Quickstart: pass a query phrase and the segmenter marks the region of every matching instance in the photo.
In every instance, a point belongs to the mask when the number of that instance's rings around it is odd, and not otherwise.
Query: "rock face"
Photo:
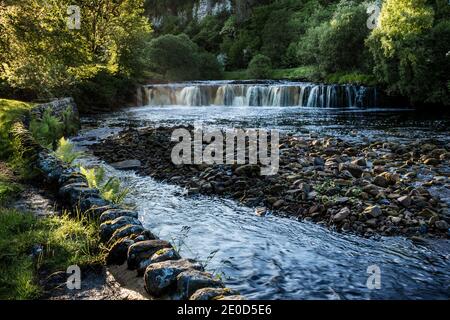
[[[181,299],[187,299],[195,292],[199,289],[206,288],[223,288],[224,286],[222,282],[214,278],[211,274],[195,270],[188,270],[180,273],[177,277],[177,286]]]
[[[122,238],[117,241],[113,244],[111,246],[109,250],[108,251],[106,259],[107,264],[111,265],[113,264],[117,265],[121,265],[127,260],[127,256],[128,250],[131,245],[135,243],[133,240],[126,238]]]
[[[142,262],[149,259],[156,253],[160,250],[166,248],[172,248],[172,246],[169,242],[161,240],[149,240],[147,241],[143,241],[130,246],[128,253],[128,260],[127,258],[128,269],[135,270],[139,268]]]
[[[154,296],[159,297],[168,292],[172,288],[176,286],[177,280],[177,276],[184,271],[193,270],[204,271],[201,265],[197,263],[190,260],[182,259],[183,260],[170,261],[166,261],[149,265],[145,271],[144,279],[145,283],[145,289],[149,294]]]

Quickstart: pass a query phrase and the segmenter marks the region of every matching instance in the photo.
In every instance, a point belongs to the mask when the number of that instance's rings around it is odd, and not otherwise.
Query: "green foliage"
[[[71,164],[82,155],[82,154],[83,153],[74,151],[74,146],[69,140],[62,137],[58,142],[58,146],[55,152],[55,156],[62,161],[68,164]]]
[[[25,1],[13,0],[5,3],[0,11],[0,55],[0,80],[5,81],[13,89],[23,89],[31,91],[39,98],[47,98],[57,96],[71,95],[76,89],[81,90],[85,81],[91,81],[96,78],[97,73],[105,69],[113,76],[138,79],[144,74],[147,65],[146,50],[151,34],[150,24],[143,14],[143,0],[124,0],[111,2],[102,0],[87,1],[81,0],[76,3],[81,9],[81,27],[78,31],[67,28],[67,7],[74,4],[71,0],[29,0]],[[97,100],[91,100],[94,105]]]
[[[112,177],[107,180],[106,181],[105,172],[102,167],[96,168],[87,169],[83,167],[80,167],[80,171],[86,178],[88,182],[90,188],[94,188],[99,189],[100,193],[104,199],[116,204],[122,203],[129,192],[129,189],[121,187],[121,184],[119,179],[115,177]]]
[[[444,1],[436,1],[437,6],[433,7],[429,5],[430,1],[420,0],[386,0],[383,5],[380,17],[380,27],[374,30],[367,41],[369,47],[375,61],[374,73],[378,80],[386,85],[390,92],[410,97],[413,102],[420,102],[439,103],[450,106],[450,97],[446,88],[450,67],[450,62],[447,55],[450,50],[450,23],[448,17],[450,10],[449,6],[443,7]],[[447,17],[438,18],[443,12],[447,12]]]
[[[251,61],[248,67],[248,69],[249,77],[255,79],[265,79],[270,78],[272,64],[270,58],[261,54],[257,54]]]
[[[148,53],[151,63],[151,67],[154,72],[161,74],[168,80],[177,80],[206,79],[212,76],[217,77],[221,73],[219,65],[214,56],[208,53],[201,51],[197,45],[185,34],[175,35],[168,34],[157,38],[150,42]]]
[[[98,246],[99,241],[98,236],[97,225],[83,218],[74,219],[67,216],[38,219],[31,214],[8,209],[0,208],[0,267],[2,271],[0,275],[0,299],[38,299],[42,292],[38,282],[38,274],[43,270],[50,274],[57,271],[65,271],[71,265],[85,266],[102,263],[103,259]],[[40,252],[35,249],[41,248]]]
[[[30,125],[30,130],[34,137],[41,145],[52,148],[55,148],[59,139],[63,136],[64,132],[64,125],[57,117],[53,116],[50,109],[46,109],[43,114],[41,119],[35,118],[31,120]]]
[[[2,172],[0,166],[0,206],[3,206],[7,204],[19,194],[22,190],[22,186],[17,183],[14,182],[9,179],[6,172]],[[2,162],[0,164],[3,168],[3,166]]]
[[[9,137],[12,124],[18,120],[27,116],[32,105],[27,103],[22,102],[13,100],[0,99],[0,159],[8,159],[12,155],[13,149],[12,142],[10,136]]]

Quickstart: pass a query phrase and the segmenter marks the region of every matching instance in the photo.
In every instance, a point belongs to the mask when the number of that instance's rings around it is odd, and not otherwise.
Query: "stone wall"
[[[135,270],[137,276],[143,277],[145,289],[152,297],[159,298],[203,300],[219,299],[230,300],[244,299],[236,291],[226,288],[222,282],[211,274],[204,271],[204,267],[199,262],[189,259],[183,259],[170,243],[160,239],[149,230],[144,228],[138,217],[138,212],[122,208],[103,199],[97,189],[90,188],[86,179],[78,170],[62,162],[49,151],[36,143],[24,124],[19,122],[15,124],[12,133],[15,139],[19,139],[32,152],[29,156],[33,161],[33,165],[38,169],[49,187],[57,191],[58,197],[63,205],[75,214],[80,213],[100,221],[99,230],[101,241],[107,249],[106,264],[117,265],[127,264],[129,270]],[[68,104],[64,102],[53,102],[52,107],[57,106],[51,110],[63,110]],[[41,105],[36,112],[40,112],[46,108]]]

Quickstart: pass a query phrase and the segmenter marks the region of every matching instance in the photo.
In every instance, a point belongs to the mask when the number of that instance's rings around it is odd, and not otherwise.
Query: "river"
[[[256,216],[253,209],[245,207],[233,201],[216,197],[196,196],[187,196],[184,189],[127,171],[117,171],[88,153],[90,145],[127,127],[172,126],[200,121],[209,126],[232,127],[274,128],[300,135],[315,132],[337,136],[357,142],[368,137],[386,140],[406,141],[424,137],[449,141],[449,118],[390,108],[323,108],[299,106],[247,106],[241,104],[228,106],[156,105],[128,109],[106,115],[82,118],[83,128],[74,140],[79,148],[86,151],[86,156],[79,161],[86,166],[102,164],[106,167],[108,174],[119,177],[131,191],[125,202],[136,206],[143,224],[163,239],[170,241],[179,249],[184,257],[195,258],[206,263],[208,270],[220,276],[228,286],[237,290],[250,299],[450,299],[450,244],[448,240],[429,240],[418,243],[402,237],[380,237],[367,239],[352,235],[333,232],[318,225],[270,215],[263,218]],[[366,285],[370,275],[367,270],[375,266],[380,270],[380,289],[371,289]],[[445,189],[438,190],[444,200],[449,202],[449,191]]]

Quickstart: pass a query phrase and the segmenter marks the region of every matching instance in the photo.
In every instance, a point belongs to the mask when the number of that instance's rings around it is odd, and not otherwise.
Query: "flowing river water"
[[[232,127],[274,128],[300,135],[315,131],[356,141],[371,136],[386,140],[406,141],[424,137],[449,140],[449,119],[410,111],[387,109],[325,109],[298,107],[200,106],[202,107],[165,105],[134,108],[106,115],[83,118],[83,130],[74,140],[79,148],[87,151],[85,157],[79,161],[86,166],[105,165],[108,174],[116,176],[131,190],[126,201],[136,206],[143,224],[163,239],[170,241],[179,249],[184,257],[195,258],[206,263],[208,270],[221,276],[227,285],[238,290],[250,299],[450,299],[450,244],[448,240],[431,240],[417,242],[401,237],[383,237],[367,239],[348,234],[337,233],[314,224],[271,215],[262,218],[255,215],[254,210],[243,206],[233,201],[216,197],[188,196],[182,188],[139,175],[131,171],[118,171],[89,154],[89,145],[129,127],[172,126],[200,121],[209,126]],[[368,268],[375,265],[381,269],[381,289],[368,289],[367,282],[369,277]],[[448,202],[449,198],[448,190],[440,190],[441,197]]]

